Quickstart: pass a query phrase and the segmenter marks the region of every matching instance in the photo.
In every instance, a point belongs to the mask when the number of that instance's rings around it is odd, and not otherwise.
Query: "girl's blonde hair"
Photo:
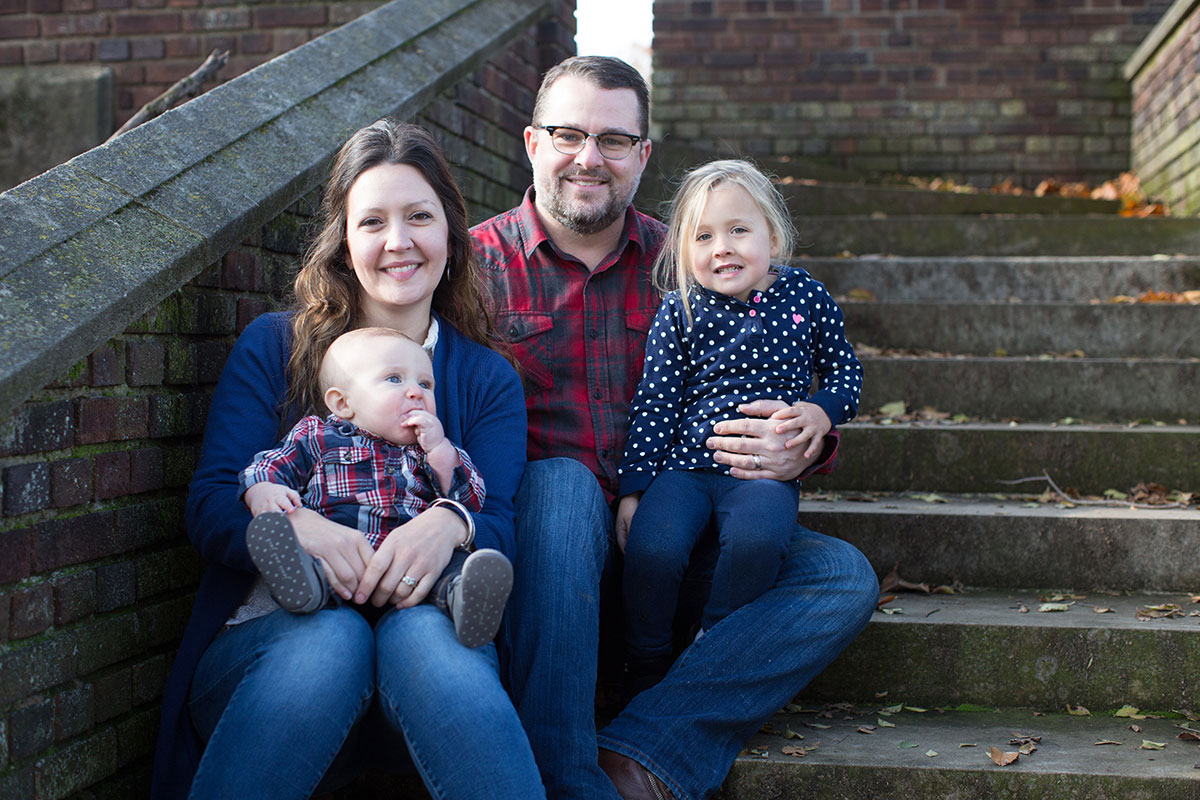
[[[688,254],[711,191],[727,181],[745,190],[766,219],[774,247],[770,256],[776,261],[785,261],[791,257],[796,235],[785,200],[766,175],[747,160],[716,160],[697,167],[686,173],[669,206],[669,223],[663,246],[654,262],[653,277],[655,288],[664,293],[678,289],[689,321],[691,317],[688,296],[697,283],[690,269]]]
[[[443,207],[448,225],[448,251],[445,271],[432,296],[432,309],[466,336],[507,356],[508,350],[495,327],[470,236],[465,202],[438,144],[422,127],[385,118],[354,133],[339,151],[323,193],[318,216],[320,230],[307,253],[294,285],[291,353],[287,367],[289,388],[284,405],[284,417],[321,412],[324,407],[318,380],[321,361],[329,345],[343,333],[360,325],[360,284],[349,261],[347,241],[347,195],[357,179],[366,171],[381,164],[400,164],[414,167],[433,189]]]

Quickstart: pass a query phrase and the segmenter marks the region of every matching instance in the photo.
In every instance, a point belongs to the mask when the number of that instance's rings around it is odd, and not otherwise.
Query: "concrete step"
[[[1116,304],[1090,305],[1074,303],[981,303],[943,302],[877,303],[848,301],[841,303],[851,343],[890,348],[974,355],[994,355],[1001,350],[1008,355],[1066,354],[1076,350],[1095,358],[1119,358],[1133,356],[1172,359],[1200,357],[1200,304]]]
[[[901,712],[886,718],[874,712],[888,702],[905,700],[892,694],[882,703],[825,718],[810,714],[777,714],[769,723],[780,734],[790,730],[803,736],[803,740],[759,732],[748,745],[763,755],[741,755],[715,799],[722,800],[875,800],[906,797],[959,800],[1200,800],[1200,753],[1194,741],[1178,740],[1180,719],[1132,720],[1107,716],[1078,717],[1059,712],[1037,715],[1030,710]],[[996,766],[987,755],[989,746],[1008,752],[1019,750],[1011,741],[1022,736],[1040,736],[1037,750],[1004,767]],[[891,721],[896,727],[877,727],[872,735],[856,732],[862,724],[876,725],[879,719]],[[783,754],[786,746],[806,746],[805,756]],[[1140,750],[1143,740],[1165,744],[1162,750]],[[1122,742],[1118,745],[1096,745],[1102,741]],[[1141,732],[1130,731],[1131,723],[1140,726]]]
[[[808,217],[830,215],[883,215],[898,216],[1008,214],[1060,215],[1103,214],[1116,215],[1120,205],[1118,201],[1028,195],[1010,195],[985,192],[962,192],[929,190],[912,187],[842,183],[791,181],[776,184],[788,203],[794,222],[803,228]]]
[[[1199,699],[1195,664],[1200,664],[1200,604],[1192,603],[1188,594],[1132,594],[1115,596],[1093,592],[1066,595],[1052,586],[1042,590],[964,590],[956,595],[901,592],[873,616],[866,629],[801,695],[805,700],[869,702],[880,693],[916,706],[950,706],[966,703],[1051,710],[1068,703],[1099,711],[1128,705],[1159,710],[1190,707]],[[1184,616],[1138,620],[1138,610],[1168,604],[1179,605]],[[1038,611],[1047,598],[1065,597],[1066,611]],[[1097,614],[1096,608],[1113,610]]]
[[[801,257],[793,262],[809,271],[839,298],[858,288],[869,291],[880,301],[927,301],[975,303],[1021,301],[1048,302],[1073,302],[1106,301],[1115,295],[1137,296],[1147,291],[1179,292],[1200,288],[1200,258],[1185,256],[1028,256],[994,257],[960,255],[952,257],[909,257],[839,258]]]
[[[882,579],[895,565],[903,579],[932,586],[960,583],[978,587],[1051,587],[1079,591],[1147,591],[1200,592],[1200,507],[1181,509],[1086,505],[1064,508],[1057,504],[1037,503],[1011,495],[957,495],[942,493],[921,497],[911,494],[858,495],[859,499],[810,499],[819,493],[803,492],[798,516],[804,526],[851,542],[867,556]],[[1048,487],[1043,481],[1003,488],[1036,496]]]
[[[912,256],[1100,256],[1172,254],[1200,254],[1200,219],[1162,217],[1146,219],[1111,217],[1101,215],[1065,216],[999,216],[977,217],[928,216],[875,218],[868,216],[821,216],[797,220],[802,248],[797,253],[811,257],[833,256],[846,251],[854,255],[877,254]]]
[[[1200,359],[1126,359],[943,357],[862,357],[865,379],[860,412],[872,412],[886,403],[903,400],[911,411],[928,405],[940,411],[991,420],[1010,419],[1053,421],[1070,418],[1092,422],[1177,421],[1181,417],[1200,424]]]
[[[1049,425],[1039,424],[901,422],[894,424],[851,423],[841,426],[842,442],[837,468],[832,475],[812,477],[805,484],[815,490],[905,491],[967,493],[1012,491],[1000,482],[1049,473],[1060,487],[1075,489],[1085,494],[1101,494],[1108,489],[1125,490],[1143,482],[1155,482],[1181,491],[1200,491],[1200,426]]]

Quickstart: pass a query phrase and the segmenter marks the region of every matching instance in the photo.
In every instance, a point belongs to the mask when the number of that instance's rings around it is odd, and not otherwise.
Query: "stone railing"
[[[1143,188],[1152,198],[1165,200],[1174,216],[1200,216],[1200,0],[1176,0],[1124,67],[1124,76],[1131,82],[1133,103],[1131,158],[1133,168],[1141,179]]]

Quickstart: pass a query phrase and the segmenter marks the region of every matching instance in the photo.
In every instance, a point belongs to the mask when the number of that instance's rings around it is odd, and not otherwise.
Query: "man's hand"
[[[247,489],[243,496],[243,501],[254,516],[269,512],[281,512],[286,514],[302,507],[300,495],[294,490],[280,484],[263,481],[254,484]]]
[[[775,428],[776,433],[783,434],[797,429],[800,433],[787,441],[785,447],[790,448],[799,446],[806,442],[810,443],[804,451],[805,457],[814,457],[818,455],[823,445],[824,436],[832,429],[832,424],[826,412],[818,405],[802,401],[772,414],[770,420],[786,420]]]
[[[790,480],[799,476],[821,456],[820,448],[812,457],[798,447],[787,448],[788,435],[777,432],[780,422],[769,418],[772,414],[789,409],[788,404],[777,400],[757,400],[740,406],[737,409],[748,417],[720,422],[714,426],[715,436],[709,437],[705,445],[715,451],[714,458],[719,463],[729,465],[731,476],[741,479],[763,479]]]
[[[614,532],[620,548],[624,553],[630,524],[640,500],[641,492],[637,492],[625,496],[620,499],[614,519]]]

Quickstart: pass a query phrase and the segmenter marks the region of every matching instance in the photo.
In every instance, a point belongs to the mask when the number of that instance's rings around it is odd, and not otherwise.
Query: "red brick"
[[[201,51],[199,39],[194,36],[185,36],[168,37],[165,41],[165,56],[168,58],[193,58],[199,56]]]
[[[115,553],[113,524],[116,514],[111,509],[74,517],[50,520],[37,525],[33,530],[32,571],[39,573],[62,567],[94,560]]]
[[[92,499],[92,467],[88,458],[71,458],[51,463],[51,505],[56,508],[68,507],[85,503]]]
[[[50,470],[46,463],[28,463],[11,466],[3,472],[3,512],[5,516],[17,516],[35,512],[46,508],[50,501]]]
[[[62,10],[62,0],[29,0],[28,5],[28,9],[30,13],[40,14],[57,13]]]
[[[27,403],[18,409],[0,428],[0,456],[35,453],[66,448],[73,444],[74,426],[71,404],[66,399],[44,403]]]
[[[117,451],[96,454],[93,458],[95,496],[96,500],[107,500],[125,496],[131,494],[130,453],[126,451]]]
[[[97,8],[102,9],[112,9],[112,10],[129,8],[130,4],[130,0],[96,0]]]
[[[13,14],[24,13],[27,9],[26,0],[0,0],[0,14]]]
[[[115,344],[111,342],[100,347],[88,357],[89,385],[96,387],[114,385],[120,381],[119,356]]]
[[[95,0],[63,0],[63,10],[69,12],[83,12],[95,10]]]
[[[168,33],[181,31],[181,16],[179,12],[169,11],[167,12],[152,12],[141,14],[133,14],[117,16],[114,20],[113,31],[117,35]]]
[[[160,341],[132,339],[126,342],[126,382],[130,386],[160,385],[163,379],[165,349]]]
[[[267,33],[256,33],[242,34],[239,38],[240,53],[249,54],[267,54],[272,52],[273,38],[271,34]]]
[[[94,689],[89,683],[81,686],[70,688],[60,692],[55,697],[55,741],[62,741],[80,734],[94,726]]]
[[[146,398],[128,397],[95,397],[80,399],[77,403],[78,430],[77,435],[79,444],[88,444],[132,439],[146,436],[148,404]]]
[[[164,467],[164,451],[158,448],[152,447],[135,450],[130,453],[130,491],[134,494],[142,493],[163,488],[165,482]]]
[[[96,577],[93,571],[88,570],[60,577],[54,581],[55,615],[55,625],[62,625],[93,614],[96,609]]]
[[[4,553],[0,561],[0,584],[10,583],[25,579],[31,574],[31,562],[33,547],[33,530],[27,528],[0,532],[0,552]]]
[[[163,39],[159,38],[138,38],[131,41],[131,57],[138,60],[155,59],[160,59],[164,58],[165,52],[165,44]]]
[[[311,6],[275,6],[256,9],[254,13],[254,29],[283,27],[302,28],[316,27],[325,25],[327,17],[326,7],[319,5]]]
[[[250,27],[251,19],[250,10],[243,8],[232,8],[228,9],[209,9],[187,12],[182,15],[182,29],[186,31],[220,31],[246,29]]]
[[[105,35],[108,31],[108,19],[106,15],[100,14],[73,14],[69,15],[47,17],[42,19],[42,35],[51,37],[64,36],[71,36],[75,37]]]
[[[36,38],[39,34],[39,27],[37,19],[29,17],[18,17],[16,18],[0,18],[0,39],[25,38]]]
[[[52,699],[38,695],[24,700],[10,712],[8,721],[9,735],[8,748],[10,757],[14,760],[23,760],[41,752],[54,742],[54,704]]]
[[[54,610],[53,589],[51,583],[47,582],[35,586],[15,591],[11,594],[11,606],[10,637],[14,639],[23,638],[41,633],[53,623]]]
[[[99,723],[124,713],[130,709],[132,696],[130,679],[131,673],[130,669],[126,667],[100,677],[94,681],[95,701],[95,721]]]
[[[96,568],[96,603],[98,612],[103,613],[134,604],[136,597],[136,570],[132,561],[119,561]]]
[[[24,49],[19,45],[6,45],[0,47],[0,66],[6,66],[19,65],[24,63]]]
[[[79,62],[90,61],[94,59],[95,46],[93,42],[89,41],[69,41],[62,44],[62,57],[64,62]]]

